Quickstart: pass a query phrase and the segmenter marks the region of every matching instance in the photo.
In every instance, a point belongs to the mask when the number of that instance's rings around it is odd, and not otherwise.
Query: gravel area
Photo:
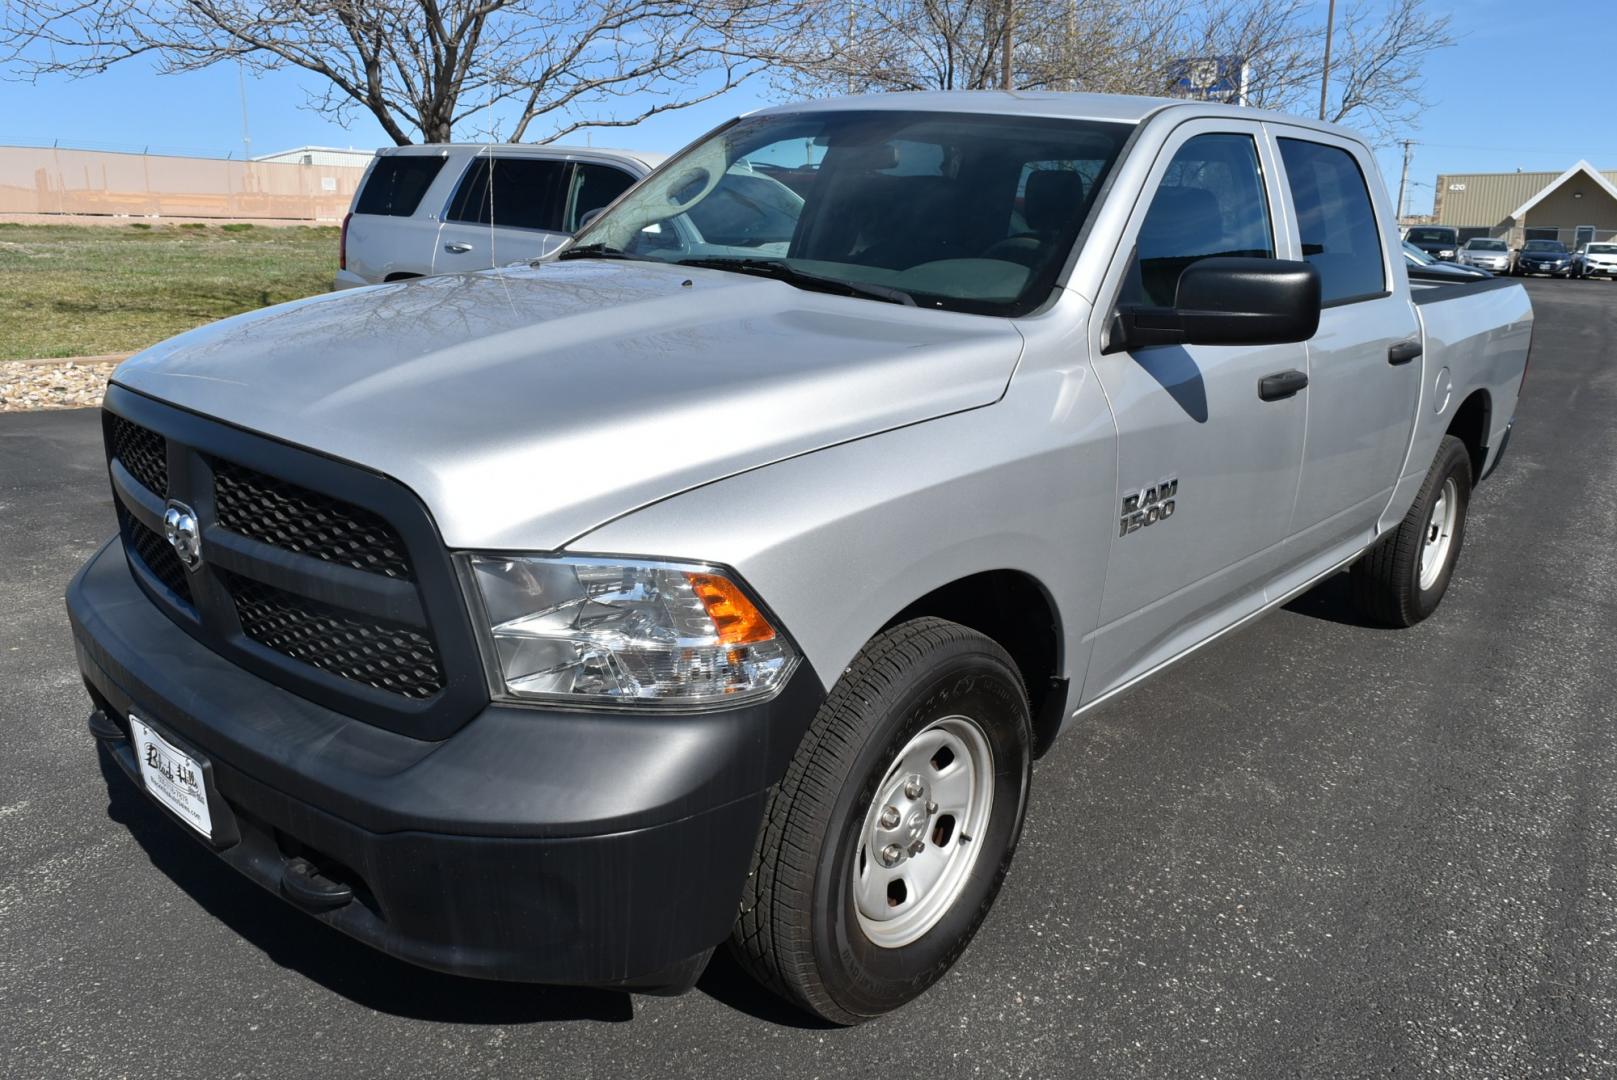
[[[0,413],[50,409],[91,407],[100,405],[107,380],[121,358],[99,358],[42,363],[34,361],[0,361]]]

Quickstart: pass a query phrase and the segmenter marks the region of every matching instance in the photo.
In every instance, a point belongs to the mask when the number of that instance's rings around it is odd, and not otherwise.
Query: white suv
[[[546,256],[566,241],[588,213],[605,207],[663,160],[664,155],[635,151],[501,144],[430,144],[379,149],[359,188],[343,226],[335,288],[340,289],[423,276],[476,270]]]

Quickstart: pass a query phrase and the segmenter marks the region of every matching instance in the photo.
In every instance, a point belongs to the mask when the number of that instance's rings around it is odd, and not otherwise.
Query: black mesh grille
[[[156,433],[113,414],[109,414],[111,423],[110,435],[113,455],[138,482],[159,497],[166,495],[168,484],[166,445],[164,438]]]
[[[160,582],[189,605],[193,604],[187,572],[167,540],[134,519],[120,507],[120,519],[126,541],[138,558]]]
[[[275,651],[351,681],[418,700],[430,697],[445,685],[434,642],[415,630],[365,619],[236,575],[224,575],[244,632],[250,638]]]
[[[414,580],[402,538],[385,520],[370,512],[341,501],[262,474],[227,461],[215,460],[215,503],[220,524],[237,533],[283,549],[394,578]]]

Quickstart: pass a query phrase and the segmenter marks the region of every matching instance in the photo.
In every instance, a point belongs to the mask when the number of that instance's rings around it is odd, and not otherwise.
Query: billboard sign
[[[1169,95],[1175,97],[1240,105],[1246,104],[1250,66],[1242,57],[1186,57],[1175,63],[1170,70]]]

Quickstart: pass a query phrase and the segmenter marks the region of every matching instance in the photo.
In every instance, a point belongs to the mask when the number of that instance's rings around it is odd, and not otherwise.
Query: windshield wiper
[[[578,258],[627,259],[632,260],[640,258],[603,242],[598,242],[568,248],[562,251],[555,257],[559,260]]]
[[[896,288],[868,283],[856,283],[799,270],[780,260],[739,257],[698,257],[677,260],[678,265],[729,271],[771,278],[808,290],[821,291],[894,303],[906,306],[917,306],[916,300],[908,293]]]

